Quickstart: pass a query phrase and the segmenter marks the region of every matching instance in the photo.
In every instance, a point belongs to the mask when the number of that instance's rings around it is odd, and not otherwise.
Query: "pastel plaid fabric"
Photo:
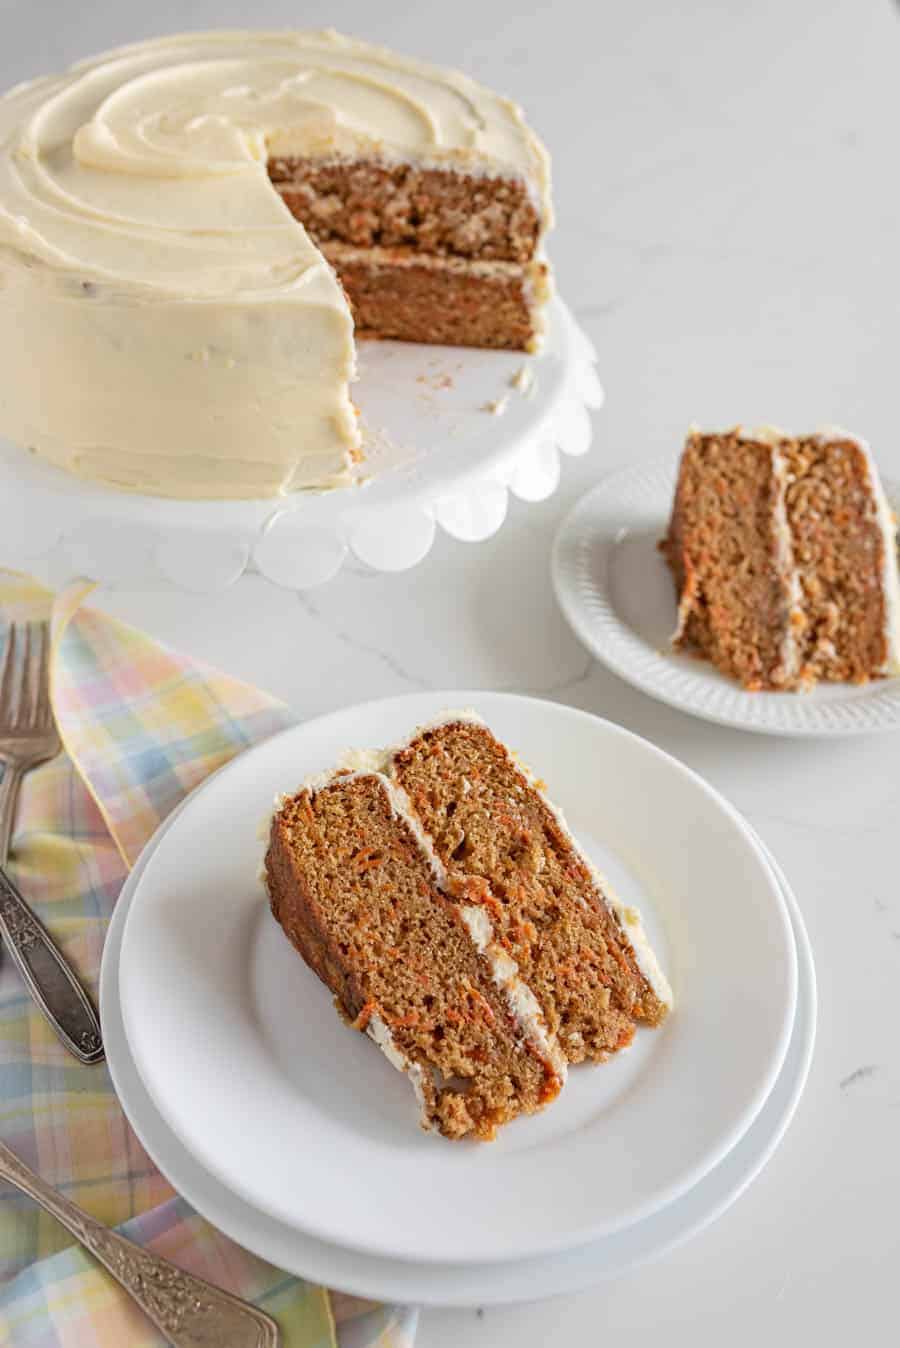
[[[10,860],[11,872],[95,997],[106,924],[129,869],[154,831],[189,790],[238,752],[291,723],[289,710],[270,696],[166,649],[145,635],[83,605],[90,586],[75,586],[55,598],[24,578],[0,572],[0,646],[10,621],[53,621],[52,695],[65,752],[25,779]],[[277,1318],[287,1348],[412,1348],[416,1311],[357,1301],[290,1277],[241,1249],[191,1210],[154,1167],[123,1116],[105,1066],[82,1067],[64,1051],[23,988],[11,960],[0,960],[0,1135],[32,1168],[100,1220],[216,1284],[259,1304]],[[53,1219],[7,1186],[0,1189],[0,1344],[30,1348],[154,1348],[166,1343],[129,1299]]]

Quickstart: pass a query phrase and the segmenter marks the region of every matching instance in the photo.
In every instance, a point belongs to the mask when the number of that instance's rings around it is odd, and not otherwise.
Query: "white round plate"
[[[329,580],[349,555],[380,571],[404,570],[428,554],[438,527],[462,542],[489,538],[504,524],[509,493],[524,501],[542,501],[556,490],[560,474],[559,454],[579,456],[590,448],[592,429],[587,409],[599,407],[604,399],[594,368],[596,352],[559,297],[549,305],[547,340],[539,355],[394,342],[362,342],[359,351],[360,376],[352,391],[361,413],[366,459],[359,471],[364,487],[249,501],[178,501],[127,493],[85,482],[0,439],[0,526],[7,562],[59,583],[84,575],[111,585],[172,584],[188,590],[223,590],[250,569],[287,588],[302,589]],[[529,388],[515,381],[524,367],[533,380]],[[502,403],[502,416],[485,409]]]
[[[808,693],[747,692],[708,663],[671,650],[670,639],[676,624],[676,601],[671,575],[656,545],[666,532],[675,486],[678,462],[666,460],[636,466],[610,475],[576,505],[559,527],[553,550],[552,573],[558,603],[577,636],[596,658],[647,695],[704,719],[748,731],[795,736],[825,736],[870,733],[900,728],[900,679],[877,680],[862,686],[843,684],[820,685]],[[884,480],[885,491],[895,510],[900,504],[900,484]]]
[[[727,1209],[762,1170],[787,1129],[805,1085],[815,1042],[816,987],[811,948],[799,908],[769,853],[767,857],[778,874],[791,919],[798,955],[798,1008],[784,1065],[760,1114],[731,1152],[687,1194],[651,1217],[616,1234],[561,1254],[495,1265],[418,1264],[370,1256],[321,1242],[258,1211],[229,1191],[191,1156],[158,1113],[136,1070],[124,1030],[119,993],[121,938],[137,882],[167,824],[147,847],[120,896],[106,937],[100,983],[100,1003],[107,1062],[120,1102],[143,1146],[174,1187],[207,1219],[241,1245],[288,1272],[363,1297],[439,1306],[492,1305],[573,1293],[655,1258],[701,1231]]]
[[[323,1239],[371,1253],[424,1261],[503,1260],[569,1247],[636,1222],[689,1189],[731,1149],[759,1111],[783,1062],[796,1002],[796,955],[785,904],[757,843],[733,808],[688,769],[631,733],[572,708],[504,694],[435,693],[408,696],[349,709],[294,728],[245,753],[202,787],[156,848],[136,890],[123,941],[121,981],[125,1026],[138,1069],[159,1110],[197,1160],[253,1206]],[[333,764],[345,747],[395,742],[422,721],[461,701],[481,712],[499,735],[541,771],[580,839],[624,895],[640,907],[675,988],[677,1009],[659,1032],[640,1032],[632,1049],[600,1069],[578,1069],[554,1107],[507,1127],[492,1145],[454,1144],[418,1130],[413,1092],[364,1036],[347,1033],[323,988],[297,956],[270,915],[257,878],[261,849],[257,830],[276,793]]]

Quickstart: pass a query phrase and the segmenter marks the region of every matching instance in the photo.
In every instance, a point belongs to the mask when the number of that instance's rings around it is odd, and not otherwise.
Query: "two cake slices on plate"
[[[637,1026],[661,1024],[671,1006],[671,993],[634,908],[626,908],[582,853],[539,783],[474,714],[454,712],[422,728],[398,748],[352,754],[344,766],[279,801],[271,826],[265,873],[273,913],[303,958],[334,994],[336,1007],[348,1024],[367,1033],[411,1082],[419,1101],[422,1125],[449,1138],[491,1139],[500,1125],[544,1107],[560,1093],[569,1063],[601,1062],[631,1042]]]

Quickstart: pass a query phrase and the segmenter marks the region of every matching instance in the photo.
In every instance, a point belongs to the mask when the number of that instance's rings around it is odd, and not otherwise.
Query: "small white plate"
[[[798,955],[798,1004],[785,1063],[759,1116],[728,1156],[681,1199],[620,1233],[565,1253],[500,1265],[422,1265],[374,1257],[323,1243],[259,1212],[230,1192],[189,1154],[158,1113],[136,1070],[124,1030],[119,993],[121,939],[129,907],[141,873],[162,833],[148,845],[120,896],[106,938],[100,984],[100,1004],[108,1066],[123,1109],[143,1146],[172,1184],[202,1215],[240,1244],[290,1273],[364,1297],[439,1306],[493,1305],[573,1293],[639,1265],[688,1240],[725,1212],[762,1170],[789,1126],[806,1081],[815,1043],[816,989],[812,952],[797,903],[779,872],[779,878],[791,917]]]
[[[784,901],[757,843],[733,808],[688,769],[627,731],[572,708],[504,694],[440,693],[409,696],[349,709],[294,728],[243,755],[200,789],[157,846],[137,886],[123,940],[121,979],[124,1020],[135,1061],[154,1103],[195,1159],[256,1208],[321,1239],[372,1254],[434,1262],[506,1260],[573,1246],[635,1223],[685,1192],[725,1156],[752,1123],[774,1083],[786,1050],[796,1001],[796,952]],[[346,746],[390,743],[442,709],[470,704],[545,777],[583,843],[628,899],[641,907],[675,988],[676,1010],[659,1032],[641,1031],[631,1049],[600,1069],[579,1068],[552,1109],[509,1126],[491,1146],[449,1143],[418,1130],[412,1092],[365,1038],[349,1034],[333,1011],[328,994],[293,951],[270,915],[256,877],[261,850],[256,831],[275,794],[333,763]]]
[[[674,493],[677,463],[667,460],[636,466],[613,474],[580,500],[559,528],[553,549],[552,572],[558,603],[577,636],[596,658],[647,695],[704,719],[749,731],[796,736],[823,736],[861,734],[900,728],[900,679],[877,680],[862,686],[843,684],[820,685],[809,693],[748,692],[704,661],[672,651],[669,641],[676,624],[676,600],[671,574],[656,546],[666,531]],[[884,480],[885,490],[895,510],[900,499],[900,484]]]

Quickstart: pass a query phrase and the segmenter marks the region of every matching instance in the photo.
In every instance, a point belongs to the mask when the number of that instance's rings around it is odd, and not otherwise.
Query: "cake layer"
[[[565,1066],[547,1034],[534,1000],[507,954],[494,943],[491,925],[449,898],[439,885],[443,872],[414,822],[405,816],[403,798],[378,774],[340,775],[284,800],[273,821],[266,861],[266,878],[273,913],[304,959],[333,992],[338,1010],[353,1027],[367,1032],[412,1083],[421,1103],[423,1123],[454,1139],[469,1135],[488,1140],[502,1123],[544,1106],[560,1090]]]
[[[602,1060],[631,1041],[637,1020],[657,1025],[667,1014],[672,995],[644,938],[638,915],[619,904],[575,844],[560,815],[506,749],[479,720],[452,718],[423,730],[389,757],[391,777],[403,788],[447,873],[450,892],[483,909],[539,1002],[547,1022],[570,1061]]]
[[[669,533],[662,547],[676,578],[680,599],[675,645],[700,651],[722,671],[739,679],[748,688],[788,686],[799,671],[790,646],[792,604],[791,561],[784,517],[783,482],[769,444],[732,432],[720,434],[691,433],[683,451]]]
[[[538,344],[543,328],[541,313],[548,283],[545,266],[538,262],[522,266],[514,263],[472,262],[457,258],[428,258],[408,249],[360,249],[333,243],[323,245],[323,250],[337,272],[350,301],[357,336],[441,344],[530,351]]]
[[[839,432],[783,441],[780,448],[787,465],[785,503],[795,569],[799,579],[802,625],[796,631],[800,679],[863,682],[874,674],[888,672],[897,655],[891,652],[891,635],[897,619],[888,611],[896,602],[896,552],[892,522],[885,527],[887,510],[868,453],[858,441]]]
[[[382,162],[280,158],[269,161],[268,172],[289,209],[320,245],[334,240],[358,247],[409,248],[425,254],[522,263],[533,259],[543,224],[535,199],[524,179]]]
[[[858,682],[900,670],[900,596],[894,524],[868,447],[858,438],[834,429],[794,438],[773,427],[748,432],[739,427],[726,433],[690,433],[683,451],[670,526],[661,547],[673,572],[679,597],[679,616],[673,644],[700,653],[751,690],[804,689],[820,680]]]

